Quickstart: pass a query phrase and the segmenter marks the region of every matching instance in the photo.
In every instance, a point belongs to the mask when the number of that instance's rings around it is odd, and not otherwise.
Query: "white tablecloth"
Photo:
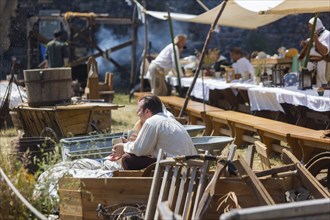
[[[272,111],[280,111],[285,112],[280,103],[286,103],[299,106],[304,106],[314,111],[323,112],[330,111],[330,90],[325,90],[324,96],[319,96],[316,88],[308,90],[298,90],[296,86],[285,87],[281,88],[269,87],[264,87],[251,84],[238,82],[226,83],[225,79],[213,78],[198,78],[192,91],[191,96],[208,101],[210,90],[219,89],[219,90],[231,88],[235,91],[244,89],[248,91],[250,101],[251,111],[269,110]],[[184,87],[190,87],[194,77],[183,77],[180,84]],[[170,84],[177,87],[177,77],[168,77],[167,79]]]

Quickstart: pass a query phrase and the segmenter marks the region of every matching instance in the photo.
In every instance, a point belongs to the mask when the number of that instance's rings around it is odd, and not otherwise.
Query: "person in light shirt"
[[[314,41],[310,51],[309,61],[306,68],[310,71],[316,70],[316,83],[317,87],[326,86],[328,85],[330,78],[330,54],[329,56],[330,48],[330,31],[325,28],[321,20],[317,17],[316,24],[313,39]],[[300,56],[300,59],[304,58],[308,47],[309,39],[300,42],[303,49]],[[309,20],[309,30],[311,31],[315,18],[314,17]]]
[[[245,81],[254,78],[254,68],[252,64],[250,62],[244,55],[243,51],[240,48],[236,47],[235,47],[230,50],[230,55],[231,59],[233,62],[232,66],[235,74],[240,74],[242,79]]]
[[[174,52],[172,43],[166,46],[150,64],[146,76],[150,80],[151,92],[152,94],[161,96],[168,95],[170,92],[168,88],[165,80],[165,76],[171,71],[176,72],[176,65]],[[181,34],[174,37],[174,43],[175,45],[177,62],[179,66],[180,75],[183,75],[182,70],[179,63],[180,53],[185,46],[186,42],[186,35]]]
[[[161,149],[170,157],[181,155],[192,155],[197,153],[191,138],[185,128],[174,118],[163,112],[163,105],[160,99],[156,96],[146,96],[141,99],[138,104],[138,113],[142,126],[137,134],[136,139],[134,138],[125,143],[119,143],[113,146],[112,153],[113,157],[121,158],[121,162],[124,169],[131,170],[143,169],[155,162],[159,151]]]

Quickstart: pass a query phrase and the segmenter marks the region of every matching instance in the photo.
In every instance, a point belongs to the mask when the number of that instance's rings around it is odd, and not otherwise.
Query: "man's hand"
[[[123,143],[119,143],[115,145],[112,148],[112,153],[110,157],[110,160],[114,161],[120,159],[125,152],[124,153],[123,147]]]
[[[304,40],[300,42],[300,46],[303,48],[307,46],[308,42],[307,40]]]

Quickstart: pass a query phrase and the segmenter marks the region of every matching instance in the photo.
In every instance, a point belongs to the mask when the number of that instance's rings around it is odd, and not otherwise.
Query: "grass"
[[[124,107],[114,111],[112,111],[112,120],[111,131],[114,133],[118,132],[125,131],[132,129],[134,125],[138,120],[137,111],[137,103],[136,99],[133,98],[129,104],[129,99],[128,95],[124,94],[116,94],[114,98],[113,103],[124,105]]]
[[[0,166],[4,172],[19,191],[35,208],[45,214],[54,212],[53,208],[49,199],[49,196],[46,191],[42,196],[35,199],[33,195],[33,190],[39,174],[48,167],[60,161],[59,145],[57,143],[55,154],[48,158],[47,162],[43,160],[39,162],[40,170],[33,175],[26,172],[23,162],[21,164],[11,152],[14,146],[12,142],[21,133],[14,128],[10,128],[0,131]],[[116,110],[112,111],[112,119],[111,132],[122,132],[132,129],[138,118],[136,111],[137,107],[137,103],[135,99],[132,99],[130,103],[128,95],[116,93],[113,102],[117,104],[123,105],[125,106]],[[4,181],[0,181],[0,219],[34,219],[34,216],[30,212],[8,187]]]

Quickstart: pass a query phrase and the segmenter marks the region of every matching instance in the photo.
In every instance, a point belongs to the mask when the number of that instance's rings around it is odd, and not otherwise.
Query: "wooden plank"
[[[62,129],[63,133],[66,135],[71,132],[73,135],[82,134],[87,134],[88,125],[89,121],[88,121],[90,113],[90,110],[82,109],[83,110],[77,109],[79,110],[74,110],[70,111],[64,110],[66,111],[60,110],[56,111],[55,115],[59,125]]]
[[[80,210],[72,210],[68,207],[80,206],[82,211],[80,215],[84,219],[95,219],[95,210],[99,202],[108,205],[114,205],[122,203],[140,203],[146,204],[147,202],[152,180],[152,177],[113,177],[111,178],[85,178],[81,179],[77,178],[62,178],[59,185],[60,199],[67,199],[65,204],[68,208],[60,211],[61,216],[78,216]],[[71,199],[72,196],[78,199],[78,200]],[[79,194],[82,199],[79,200]]]
[[[167,164],[168,165],[162,164],[164,167],[165,165],[164,174],[162,178],[162,182],[161,185],[157,202],[157,206],[163,201],[167,199],[168,197],[169,189],[171,185],[171,181],[172,173],[171,166]],[[154,218],[157,219],[158,217],[158,212],[156,208]]]
[[[82,201],[80,189],[80,181],[79,179],[67,178],[61,178],[59,181],[59,187],[60,207],[60,213],[61,219],[71,219],[70,217],[74,216],[80,218],[82,218]]]
[[[24,128],[25,126],[27,135],[31,134],[30,135],[32,136],[37,133],[37,129],[35,127],[34,123],[32,123],[30,113],[21,109],[18,110],[22,113],[22,119],[24,123]]]
[[[255,145],[249,145],[246,152],[246,161],[248,166],[252,169],[253,169],[254,156],[255,152]]]
[[[330,193],[321,185],[319,181],[316,180],[314,176],[313,177],[309,171],[300,163],[298,163],[297,165],[296,163],[297,169],[297,175],[300,180],[313,197],[316,199],[326,198],[330,198]]]
[[[224,112],[229,112],[227,111],[218,111],[216,112],[207,112],[206,114],[212,124],[212,135],[218,135],[223,134],[234,137],[235,136],[232,136],[233,132],[234,131],[231,131],[227,120],[225,115],[227,114]]]
[[[258,199],[259,199],[260,205],[272,205],[276,203],[274,201],[266,189],[258,179],[251,169],[249,169],[247,164],[243,158],[241,157],[239,157],[239,161],[242,165],[243,168],[245,172],[248,176],[250,183],[251,188],[252,188],[257,195]]]
[[[113,172],[113,177],[142,177],[142,176],[144,172],[143,170],[118,170]]]
[[[17,112],[22,122],[23,127],[26,135],[32,136],[31,134],[32,132],[32,128],[31,130],[30,125],[31,124],[27,123],[26,113],[20,108],[19,109],[18,107]]]
[[[270,161],[269,158],[269,153],[268,155],[266,144],[265,146],[262,142],[258,141],[255,141],[256,152],[257,152],[259,156],[262,163],[262,166],[264,170],[266,169],[270,169],[271,167]]]
[[[165,157],[165,153],[161,149],[158,154],[157,159],[157,161],[155,169],[152,183],[149,195],[146,212],[145,217],[145,219],[153,219],[154,217],[155,211],[157,204],[157,196],[160,189],[162,172],[162,167],[160,163],[161,160]]]
[[[180,180],[181,176],[181,166],[175,166],[173,170],[173,174],[172,179],[170,190],[168,198],[168,204],[171,210],[173,210],[176,204],[177,197],[179,189]]]
[[[137,101],[138,101],[143,97],[148,95],[152,95],[151,92],[134,92],[134,96],[135,96]]]
[[[186,197],[184,204],[182,216],[185,219],[191,219],[192,217],[192,211],[194,198],[198,179],[197,176],[197,167],[194,167],[194,166],[190,168],[190,174],[189,176],[190,178],[187,190]]]
[[[286,172],[290,171],[295,170],[296,166],[293,164],[288,164],[290,165],[285,165],[283,166],[270,169],[258,172],[255,173],[257,177],[261,177],[269,175],[272,175],[284,172]]]
[[[183,167],[181,170],[181,178],[179,188],[179,192],[177,198],[176,207],[175,205],[174,211],[175,213],[179,213],[179,214],[183,212],[184,204],[182,201],[184,201],[186,196],[189,181],[188,176],[190,175],[188,167]]]

